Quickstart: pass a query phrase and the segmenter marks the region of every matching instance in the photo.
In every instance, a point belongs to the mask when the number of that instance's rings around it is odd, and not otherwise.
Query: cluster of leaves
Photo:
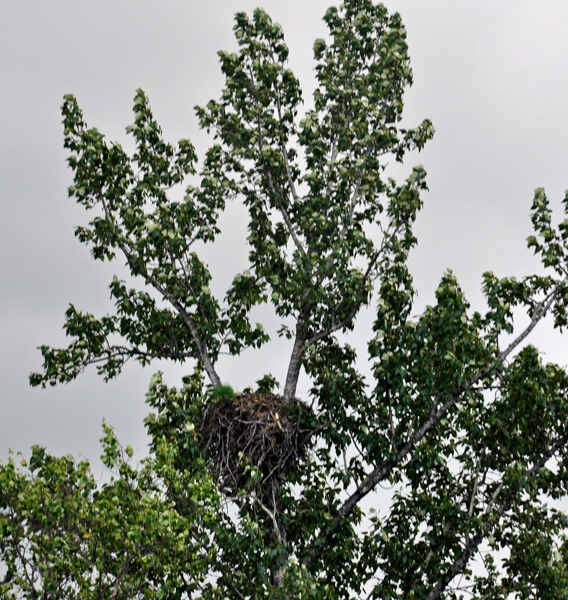
[[[145,460],[139,469],[132,465],[132,449],[120,446],[111,428],[104,425],[102,460],[112,474],[108,483],[97,484],[86,461],[76,462],[70,457],[54,458],[41,447],[34,447],[29,462],[24,460],[18,466],[13,455],[7,464],[0,464],[0,549],[4,570],[0,583],[1,598],[95,598],[99,599],[168,598],[188,597],[204,582],[211,560],[208,532],[215,518],[215,494],[211,479],[206,476],[183,476],[174,468],[175,450],[163,440],[158,440],[152,458]],[[191,498],[192,510],[181,511],[176,508],[175,493],[181,485]]]
[[[43,348],[44,370],[30,377],[34,386],[67,382],[91,363],[107,378],[116,376],[129,357],[146,363],[156,358],[193,362],[195,369],[180,389],[169,388],[155,375],[147,399],[155,412],[146,420],[153,457],[137,472],[116,456],[112,435],[105,440],[108,464],[118,466],[119,479],[97,490],[84,465],[35,451],[31,473],[21,472],[12,463],[2,468],[2,558],[9,566],[9,593],[51,585],[46,568],[60,562],[76,592],[96,576],[105,582],[97,597],[150,597],[159,580],[166,597],[335,599],[362,597],[387,599],[484,598],[565,598],[568,587],[567,517],[547,505],[568,493],[568,374],[558,365],[545,364],[526,338],[548,314],[559,330],[567,326],[568,219],[556,229],[544,190],[536,190],[532,210],[533,235],[527,243],[542,259],[543,272],[520,279],[483,275],[487,312],[472,312],[452,272],[444,273],[433,305],[413,318],[414,289],[407,256],[416,243],[412,228],[426,187],[424,169],[416,166],[402,184],[384,176],[387,155],[401,161],[408,150],[421,148],[434,132],[430,121],[410,130],[400,129],[404,90],[412,81],[401,17],[368,0],[348,0],[325,14],[330,38],[314,42],[317,81],[313,108],[300,120],[301,86],[286,65],[288,53],[281,29],[261,10],[236,16],[237,53],[219,53],[226,82],[220,99],[196,110],[201,124],[216,136],[197,177],[195,153],[189,141],[166,145],[142,91],[135,96],[135,124],[128,128],[138,148],[132,157],[85,124],[75,99],[68,95],[63,106],[66,144],[75,176],[69,193],[98,216],[76,233],[99,260],[122,254],[139,289],[129,289],[117,279],[110,285],[117,312],[99,319],[70,307],[64,329],[73,340],[67,349]],[[262,488],[262,473],[250,468],[251,483],[232,497],[220,494],[208,473],[197,431],[206,404],[230,394],[216,371],[220,351],[236,354],[269,341],[263,326],[250,324],[250,310],[260,302],[269,303],[293,344],[282,395],[292,401],[302,367],[309,378],[317,441],[313,451],[281,485]],[[229,198],[243,201],[249,212],[249,271],[236,275],[222,302],[210,293],[210,272],[195,250],[216,239],[218,218]],[[373,376],[365,377],[358,366],[360,352],[344,341],[361,309],[376,299],[375,319],[367,350]],[[29,516],[52,506],[47,500],[26,505],[51,481],[53,498],[77,498],[38,523]],[[166,191],[189,174],[196,177],[182,201],[171,201]],[[391,499],[379,512],[368,509],[382,485],[392,486]],[[269,375],[258,381],[258,392],[272,391],[275,379]],[[124,514],[111,532],[106,526],[117,506]],[[529,324],[520,329],[513,316],[525,311]]]
[[[69,308],[65,330],[75,341],[63,351],[43,346],[44,372],[32,375],[33,386],[72,380],[87,364],[96,363],[107,378],[117,375],[126,359],[133,357],[146,364],[151,358],[199,359],[214,386],[221,384],[214,365],[223,346],[233,354],[268,341],[262,325],[251,326],[247,315],[253,305],[270,300],[278,317],[297,317],[296,345],[283,395],[293,397],[300,367],[300,357],[309,344],[336,331],[350,329],[360,307],[369,302],[381,247],[375,240],[394,236],[393,230],[381,235],[379,217],[392,186],[383,182],[381,158],[389,153],[401,161],[405,151],[421,147],[434,131],[428,120],[415,130],[399,130],[403,90],[412,81],[403,27],[399,15],[389,16],[385,8],[366,2],[346,4],[343,15],[331,8],[325,17],[333,37],[330,45],[319,39],[315,45],[319,86],[315,93],[315,106],[298,124],[296,118],[301,97],[299,83],[286,65],[288,52],[281,28],[259,9],[252,20],[240,12],[236,17],[235,33],[241,49],[238,54],[219,53],[226,84],[221,100],[196,109],[202,127],[213,130],[219,141],[208,150],[201,170],[199,186],[188,186],[183,202],[169,202],[165,190],[196,170],[192,144],[183,139],[176,149],[163,141],[144,94],[140,89],[135,99],[135,124],[129,127],[138,149],[131,159],[118,144],[108,145],[97,129],[87,129],[74,97],[67,96],[64,104],[65,146],[73,153],[68,161],[76,176],[69,194],[88,209],[98,208],[101,212],[88,227],[77,227],[78,239],[90,245],[95,259],[112,259],[120,249],[133,276],[142,278],[170,306],[163,309],[147,291],[128,290],[122,282],[114,281],[110,288],[118,313],[98,319]],[[208,268],[191,249],[194,242],[213,242],[218,232],[216,221],[228,197],[241,197],[249,210],[250,271],[236,275],[223,305],[210,293]],[[408,190],[424,187],[422,173],[407,183]],[[300,168],[297,147],[303,150],[306,170]],[[125,342],[113,343],[113,335]]]
[[[134,100],[135,123],[127,128],[136,141],[137,152],[130,158],[118,144],[108,145],[97,129],[87,129],[75,98],[66,95],[63,110],[66,146],[72,153],[68,163],[75,173],[75,184],[69,188],[69,194],[87,209],[99,209],[100,213],[86,226],[77,227],[75,233],[80,241],[90,245],[94,259],[113,260],[117,251],[121,251],[133,276],[141,279],[170,305],[165,307],[147,290],[128,289],[124,282],[114,278],[109,290],[116,306],[116,313],[98,319],[71,306],[66,313],[65,333],[75,340],[68,348],[59,350],[42,345],[44,372],[31,375],[32,386],[72,381],[88,364],[97,364],[99,372],[107,379],[115,377],[129,358],[134,358],[146,365],[154,358],[166,358],[176,361],[197,358],[203,360],[210,373],[222,344],[226,344],[231,352],[237,354],[243,347],[259,345],[267,339],[261,327],[252,328],[244,310],[229,299],[229,307],[222,312],[209,287],[211,276],[207,267],[191,249],[196,242],[211,243],[218,232],[216,225],[219,212],[224,208],[225,196],[214,178],[221,168],[218,153],[213,149],[205,158],[200,188],[188,187],[183,202],[170,202],[166,190],[181,181],[186,174],[194,173],[195,153],[189,140],[181,140],[176,148],[162,140],[161,131],[154,119],[144,93],[139,89]]]

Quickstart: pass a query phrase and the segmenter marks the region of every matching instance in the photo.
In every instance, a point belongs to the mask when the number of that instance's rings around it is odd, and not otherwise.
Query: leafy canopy
[[[421,149],[434,132],[429,120],[409,130],[400,127],[404,91],[412,82],[402,18],[367,0],[348,0],[324,15],[330,36],[314,43],[317,85],[311,107],[299,118],[302,99],[300,84],[287,65],[288,50],[280,27],[262,10],[235,16],[236,53],[219,52],[225,84],[219,99],[196,109],[199,123],[215,137],[201,164],[189,140],[166,144],[143,91],[135,93],[134,124],[127,128],[137,147],[132,156],[86,124],[74,96],[64,97],[65,144],[75,179],[68,193],[95,215],[88,225],[76,228],[77,239],[89,246],[96,260],[124,259],[137,288],[115,278],[109,287],[116,311],[99,319],[70,306],[66,314],[67,349],[42,348],[44,368],[30,377],[33,386],[69,382],[92,363],[106,380],[118,375],[127,360],[171,359],[194,367],[180,389],[168,387],[157,373],[146,399],[154,411],[146,420],[152,450],[150,458],[135,469],[109,429],[105,429],[105,458],[116,478],[98,486],[85,463],[55,458],[35,447],[30,464],[17,467],[14,460],[0,468],[0,549],[7,568],[1,589],[5,597],[102,598],[417,598],[566,598],[568,587],[567,517],[549,504],[567,495],[568,377],[563,367],[544,363],[526,338],[548,314],[558,329],[566,327],[568,220],[555,229],[545,191],[536,190],[531,215],[534,231],[527,243],[542,260],[543,272],[519,279],[483,274],[486,313],[472,312],[452,272],[444,273],[433,304],[413,318],[414,289],[407,256],[416,243],[412,229],[426,184],[424,168],[415,166],[402,184],[385,175],[388,157],[401,161],[409,150]],[[310,453],[276,484],[240,455],[251,481],[230,498],[216,485],[199,430],[201,420],[212,402],[230,402],[235,393],[217,371],[220,352],[236,355],[270,342],[264,325],[251,323],[251,310],[260,303],[270,306],[291,346],[281,397],[292,402],[302,368],[311,382],[308,427],[313,438]],[[248,211],[249,270],[235,275],[223,299],[212,295],[210,271],[198,251],[217,239],[219,217],[229,200],[243,203]],[[362,307],[374,307],[375,317],[366,352],[373,376],[365,377],[356,366],[364,350],[344,342]],[[269,373],[246,391],[262,395],[279,389]],[[168,190],[191,179],[182,200],[172,201]],[[513,317],[525,311],[529,324],[520,328]]]

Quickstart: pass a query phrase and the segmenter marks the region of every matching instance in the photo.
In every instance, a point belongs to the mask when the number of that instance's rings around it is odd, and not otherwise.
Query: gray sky
[[[63,345],[63,314],[70,302],[99,316],[109,308],[107,286],[114,273],[124,273],[121,265],[93,263],[86,248],[74,240],[73,227],[89,217],[66,196],[71,175],[66,166],[59,107],[66,92],[76,94],[88,124],[97,127],[112,140],[125,141],[124,127],[132,121],[132,100],[136,87],[143,87],[169,142],[188,136],[203,153],[208,139],[197,129],[193,106],[218,97],[222,82],[216,51],[236,47],[232,35],[232,15],[239,10],[252,11],[260,2],[251,0],[82,0],[4,0],[0,22],[0,282],[0,458],[6,457],[8,448],[27,453],[31,444],[42,443],[55,453],[83,454],[97,464],[102,418],[117,428],[120,439],[144,452],[145,442],[142,420],[147,412],[144,397],[151,374],[158,366],[144,370],[131,364],[116,381],[106,384],[91,370],[69,385],[48,390],[29,389],[27,375],[40,367],[39,344]],[[568,2],[555,0],[389,0],[386,7],[400,11],[407,26],[415,83],[407,96],[406,124],[411,125],[429,117],[438,131],[423,153],[408,160],[403,172],[419,162],[427,168],[430,190],[417,226],[419,245],[411,260],[419,294],[417,308],[431,302],[438,281],[446,268],[453,269],[475,308],[482,308],[480,291],[481,273],[492,269],[498,276],[527,274],[537,266],[524,244],[530,232],[529,211],[534,188],[544,186],[561,219],[560,202],[568,185]],[[291,53],[291,66],[302,81],[308,106],[313,85],[312,41],[326,33],[321,19],[331,0],[269,0],[261,4],[284,28]],[[290,348],[278,341],[270,350],[221,367],[222,377],[241,388],[269,370],[282,380]],[[231,228],[211,256],[212,270],[221,274],[242,269],[244,222],[238,221],[238,210],[224,220]],[[545,330],[537,335],[549,359],[567,364],[567,342]],[[355,339],[363,349],[370,320],[361,319],[362,332]],[[162,366],[175,385],[182,371]],[[298,391],[306,393],[309,386],[304,382]]]

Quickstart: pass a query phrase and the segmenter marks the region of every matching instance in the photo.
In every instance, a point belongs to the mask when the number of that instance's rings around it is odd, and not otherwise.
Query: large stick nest
[[[238,394],[233,397],[221,400],[209,406],[204,413],[200,425],[200,433],[204,441],[211,468],[218,480],[220,487],[226,491],[233,494],[242,489],[250,482],[250,473],[247,473],[247,466],[255,467],[262,473],[264,483],[270,480],[281,482],[296,462],[302,459],[309,444],[311,428],[307,424],[313,414],[311,408],[297,399],[285,402],[282,397],[270,394]]]

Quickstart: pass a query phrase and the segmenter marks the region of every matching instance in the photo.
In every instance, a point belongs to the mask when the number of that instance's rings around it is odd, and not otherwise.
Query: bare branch
[[[255,494],[252,495],[254,500],[264,512],[268,515],[272,522],[273,528],[273,533],[276,541],[280,542],[280,529],[277,520],[275,512],[270,510],[269,508],[265,506]]]
[[[132,560],[132,555],[128,554],[126,559],[122,566],[121,570],[118,575],[114,585],[111,597],[111,600],[114,600],[117,596],[119,589],[121,583],[124,578],[125,577]]]

